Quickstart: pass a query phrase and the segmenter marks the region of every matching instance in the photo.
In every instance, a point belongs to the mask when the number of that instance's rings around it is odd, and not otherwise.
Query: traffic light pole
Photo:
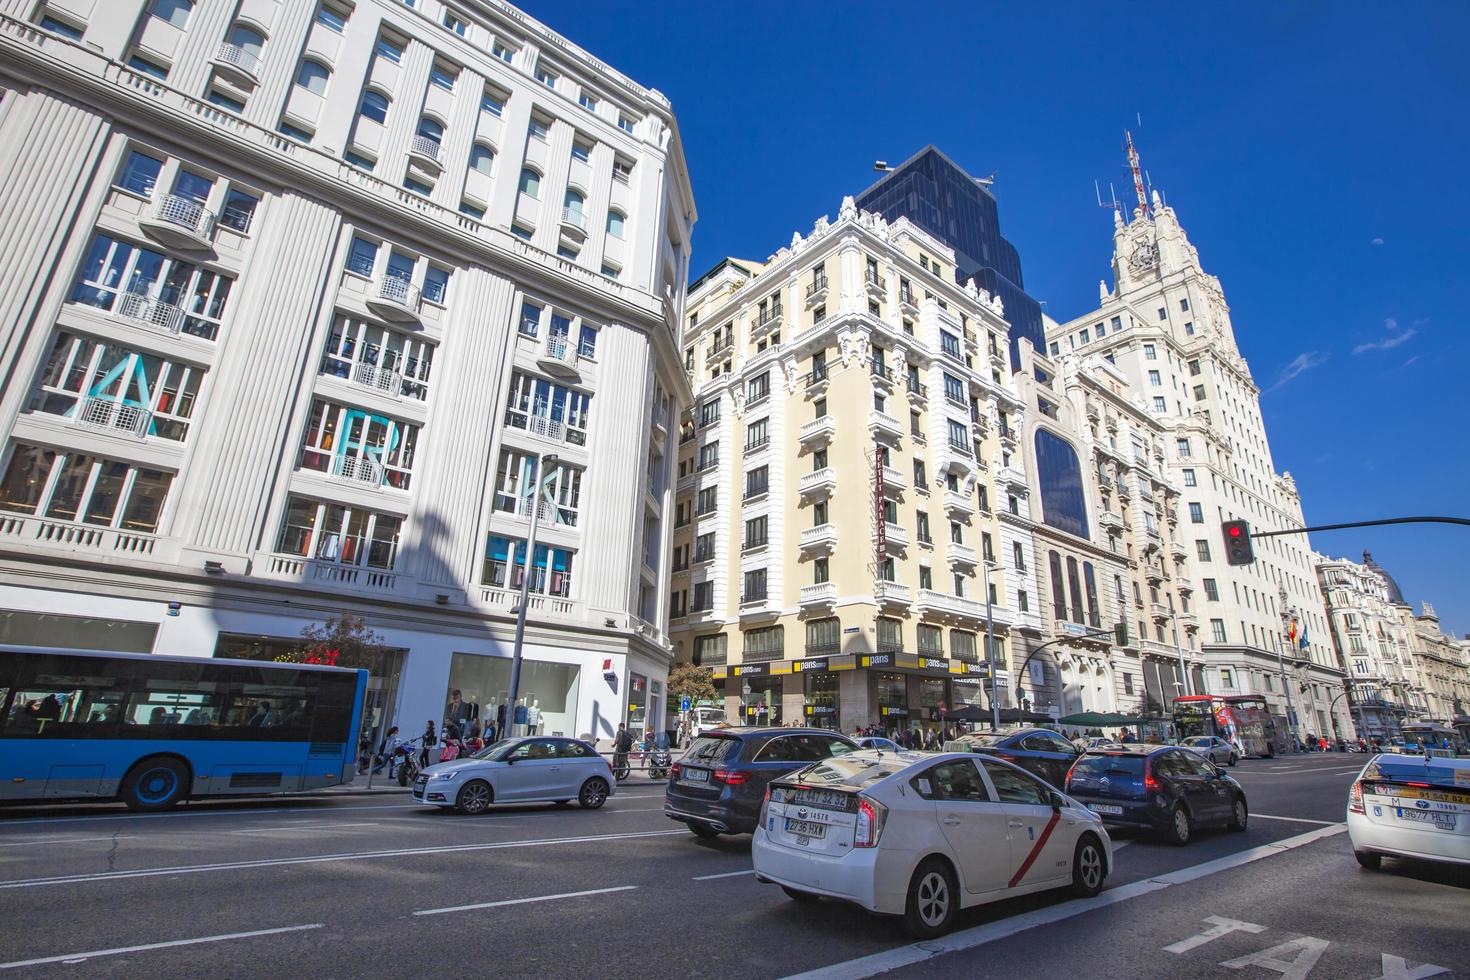
[[[1437,523],[1470,526],[1470,519],[1438,516],[1417,516],[1323,525],[1272,531],[1249,531],[1251,539],[1332,530],[1376,526],[1419,523]]]

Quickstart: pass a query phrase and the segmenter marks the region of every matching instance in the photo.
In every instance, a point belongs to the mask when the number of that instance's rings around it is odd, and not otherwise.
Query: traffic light
[[[1228,565],[1249,565],[1254,559],[1249,523],[1244,520],[1230,520],[1222,523],[1227,561]]]

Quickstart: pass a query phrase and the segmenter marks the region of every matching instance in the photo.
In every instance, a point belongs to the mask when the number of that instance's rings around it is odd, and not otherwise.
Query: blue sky
[[[1131,128],[1155,187],[1162,189],[1230,301],[1238,341],[1258,383],[1277,467],[1297,477],[1310,524],[1422,513],[1470,516],[1466,311],[1470,306],[1470,188],[1470,62],[1459,47],[1470,33],[1470,3],[1133,4],[1126,6],[754,2],[738,4],[645,1],[635,4],[524,0],[520,6],[612,65],[670,97],[678,114],[700,214],[694,240],[696,276],[726,254],[763,258],[871,181],[874,159],[897,163],[931,141],[977,175],[997,170],[1002,229],[1021,251],[1028,289],[1060,321],[1093,307],[1099,278],[1109,275],[1111,219],[1094,201],[1093,180],[1129,191],[1121,146],[1123,128]],[[1440,527],[1327,532],[1312,537],[1318,551],[1359,558],[1365,546],[1397,577],[1411,601],[1433,601],[1447,630],[1470,633],[1470,528]]]

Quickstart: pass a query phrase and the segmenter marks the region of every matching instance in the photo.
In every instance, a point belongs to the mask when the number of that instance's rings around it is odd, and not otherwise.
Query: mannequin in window
[[[527,714],[528,734],[539,734],[540,716],[539,699],[533,699],[531,704],[527,710]]]

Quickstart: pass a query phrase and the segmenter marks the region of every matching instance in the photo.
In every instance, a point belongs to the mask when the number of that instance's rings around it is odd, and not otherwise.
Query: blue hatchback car
[[[1088,751],[1074,764],[1066,779],[1065,793],[1100,815],[1107,824],[1141,827],[1161,834],[1166,841],[1181,846],[1188,843],[1197,828],[1216,826],[1243,832],[1247,828],[1248,808],[1244,787],[1196,752],[1174,746],[1128,745]]]

